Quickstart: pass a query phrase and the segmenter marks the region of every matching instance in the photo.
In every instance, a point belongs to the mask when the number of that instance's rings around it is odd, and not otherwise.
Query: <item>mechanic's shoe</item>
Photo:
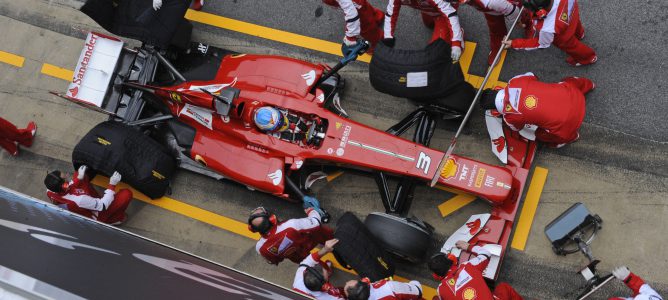
[[[566,62],[572,66],[578,67],[581,66],[590,65],[596,63],[598,58],[599,57],[595,56],[589,62],[583,63],[576,62],[575,59],[569,56],[568,58],[567,56]]]
[[[31,121],[26,128],[26,130],[29,130],[31,134],[31,139],[28,141],[21,144],[22,145],[26,147],[31,147],[35,136],[36,134],[37,127],[35,123]]]
[[[201,8],[202,10],[204,4],[204,0],[194,0],[190,7],[192,9],[197,11],[201,11]]]
[[[122,219],[118,221],[108,224],[114,226],[119,226],[123,224],[127,219],[127,215],[128,214],[124,213]]]

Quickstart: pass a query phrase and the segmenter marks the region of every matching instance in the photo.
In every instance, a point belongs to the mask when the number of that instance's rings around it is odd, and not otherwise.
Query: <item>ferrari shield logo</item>
[[[506,112],[511,112],[513,110],[511,105],[510,104],[506,104],[505,109]]]
[[[336,121],[335,126],[338,131],[342,126],[342,123],[338,122],[337,123]]]
[[[170,92],[170,99],[178,103],[182,103],[181,95],[175,92]]]
[[[560,16],[559,20],[565,23],[568,23],[568,16],[567,12],[563,12]]]
[[[530,110],[534,109],[537,105],[537,97],[530,95],[525,98],[524,103],[525,107]]]
[[[477,294],[475,289],[471,287],[469,287],[463,291],[462,296],[463,300],[471,300],[476,299],[476,294]]]

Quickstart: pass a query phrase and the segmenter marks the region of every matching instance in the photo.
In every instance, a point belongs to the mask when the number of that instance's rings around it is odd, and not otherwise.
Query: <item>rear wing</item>
[[[120,85],[127,80],[131,80],[141,84],[151,81],[155,73],[157,61],[154,57],[144,51],[125,48],[124,42],[114,37],[90,31],[86,39],[71,80],[65,93],[55,92],[50,93],[77,104],[102,113],[129,121],[136,119],[142,110],[141,91],[127,92]]]
[[[90,32],[87,37],[72,78],[65,94],[55,93],[54,94],[76,103],[93,109],[98,111],[105,112],[103,108],[105,97],[109,89],[123,46],[123,42],[119,39],[98,33]]]

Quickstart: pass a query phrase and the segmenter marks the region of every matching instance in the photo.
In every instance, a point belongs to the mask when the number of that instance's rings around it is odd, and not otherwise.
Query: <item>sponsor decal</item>
[[[299,168],[297,169],[301,168],[302,164],[303,166],[303,161],[301,160],[299,160],[295,162],[296,168]]]
[[[505,109],[506,112],[511,112],[512,110],[512,106],[510,104],[506,104]]]
[[[152,176],[160,180],[165,180],[163,179],[167,178],[160,173],[154,170],[152,170]]]
[[[180,113],[189,117],[209,129],[212,129],[212,111],[199,107],[188,104],[185,104],[183,108]]]
[[[331,155],[331,153],[332,155],[334,151],[333,148],[328,148],[327,151],[327,153]]]
[[[279,255],[278,248],[275,246],[273,246],[269,248],[268,251],[273,254],[275,255]]]
[[[501,182],[497,182],[496,185],[499,187],[501,187],[505,189],[510,189],[511,187],[511,186],[505,183]]]
[[[482,168],[480,168],[475,180],[475,186],[476,188],[480,188],[482,185],[485,178],[486,169]]]
[[[443,179],[447,180],[453,177],[457,174],[459,167],[458,163],[456,162],[454,158],[449,158],[441,171],[440,175]]]
[[[322,103],[323,103],[325,99],[324,94],[321,93],[316,97],[319,102]]]
[[[474,183],[474,179],[476,176],[478,172],[478,165],[476,164],[477,165],[473,165],[470,175],[468,178],[467,186],[470,187],[472,187]],[[460,179],[461,181],[461,177],[460,175]]]
[[[176,92],[170,92],[169,95],[170,95],[170,99],[175,102],[180,104],[182,103],[182,99],[180,94]]]
[[[406,83],[407,79],[406,77],[402,76],[401,76],[398,81],[401,83]]]
[[[342,135],[340,145],[339,143],[340,148],[345,148],[349,138],[352,128],[351,126],[347,125],[346,125],[344,129],[344,131]]]
[[[107,140],[101,137],[97,137],[97,142],[102,145],[106,146],[111,145],[111,144],[112,143]]]
[[[567,12],[564,11],[560,16],[559,20],[563,22],[568,24],[568,16]]]
[[[493,187],[495,183],[495,178],[491,176],[487,175],[485,181],[484,185],[487,187]]]
[[[533,95],[530,95],[525,98],[524,103],[525,107],[530,110],[534,109],[537,105],[537,97]]]
[[[455,283],[455,279],[453,278],[452,278],[448,280],[447,283],[449,285],[454,287]]]
[[[199,51],[203,54],[206,54],[209,48],[209,46],[201,43],[199,43],[197,49]]]
[[[481,225],[481,220],[479,219],[477,219],[474,221],[466,223],[466,225],[469,229],[469,233],[472,235],[475,235],[478,231]]]
[[[499,138],[491,140],[496,147],[497,152],[500,153],[504,150],[506,142],[504,136],[500,136]]]
[[[315,80],[315,78],[316,74],[314,70],[312,70],[307,73],[301,75],[302,78],[306,81],[306,85],[309,86],[311,86]]]
[[[76,85],[75,87],[68,90],[68,94],[69,93],[71,97],[76,97],[78,93],[78,88]]]
[[[335,126],[338,131],[342,126],[342,123],[338,122],[335,122]]]
[[[283,177],[282,171],[279,169],[278,168],[275,172],[268,174],[268,176],[272,181],[273,185],[278,186],[280,183]]]
[[[417,162],[416,167],[418,169],[422,169],[425,175],[428,174],[429,169],[430,165],[431,159],[428,155],[423,152],[420,152]]]
[[[456,282],[455,287],[454,286],[455,290],[456,291],[463,287],[469,282],[473,279],[471,275],[465,270],[462,270],[459,275]]]
[[[230,86],[234,86],[237,82],[237,77],[236,77],[229,83],[214,84],[201,86],[199,85],[191,85],[188,89],[188,90],[193,91],[200,91],[203,89],[209,92],[214,94],[219,95],[221,90],[226,87]],[[183,89],[179,89],[180,92]]]
[[[342,156],[344,154],[345,150],[342,148],[338,148],[336,151],[336,155],[338,156]]]
[[[78,87],[81,86],[84,77],[91,59],[98,37],[94,34],[90,34],[84,46],[85,51],[84,52],[79,65],[79,69],[75,70],[72,82],[77,86],[71,89],[70,90],[76,89],[75,90],[78,94]]]
[[[475,289],[471,287],[469,287],[463,291],[462,296],[463,300],[472,300],[476,299],[477,294]]]
[[[281,241],[281,243],[278,249],[278,252],[282,252],[286,250],[288,248],[293,244],[293,241],[286,237]]]

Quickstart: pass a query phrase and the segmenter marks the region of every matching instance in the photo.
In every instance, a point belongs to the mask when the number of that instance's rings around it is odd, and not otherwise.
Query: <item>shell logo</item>
[[[457,172],[458,168],[458,164],[456,162],[453,158],[448,158],[445,165],[444,166],[440,173],[440,175],[443,179],[447,179],[446,180],[455,176]]]
[[[537,107],[537,97],[530,95],[525,98],[524,104],[527,109],[531,110]]]
[[[465,300],[471,300],[476,299],[476,294],[477,294],[475,289],[471,287],[469,287],[465,289],[462,294],[462,298]]]

